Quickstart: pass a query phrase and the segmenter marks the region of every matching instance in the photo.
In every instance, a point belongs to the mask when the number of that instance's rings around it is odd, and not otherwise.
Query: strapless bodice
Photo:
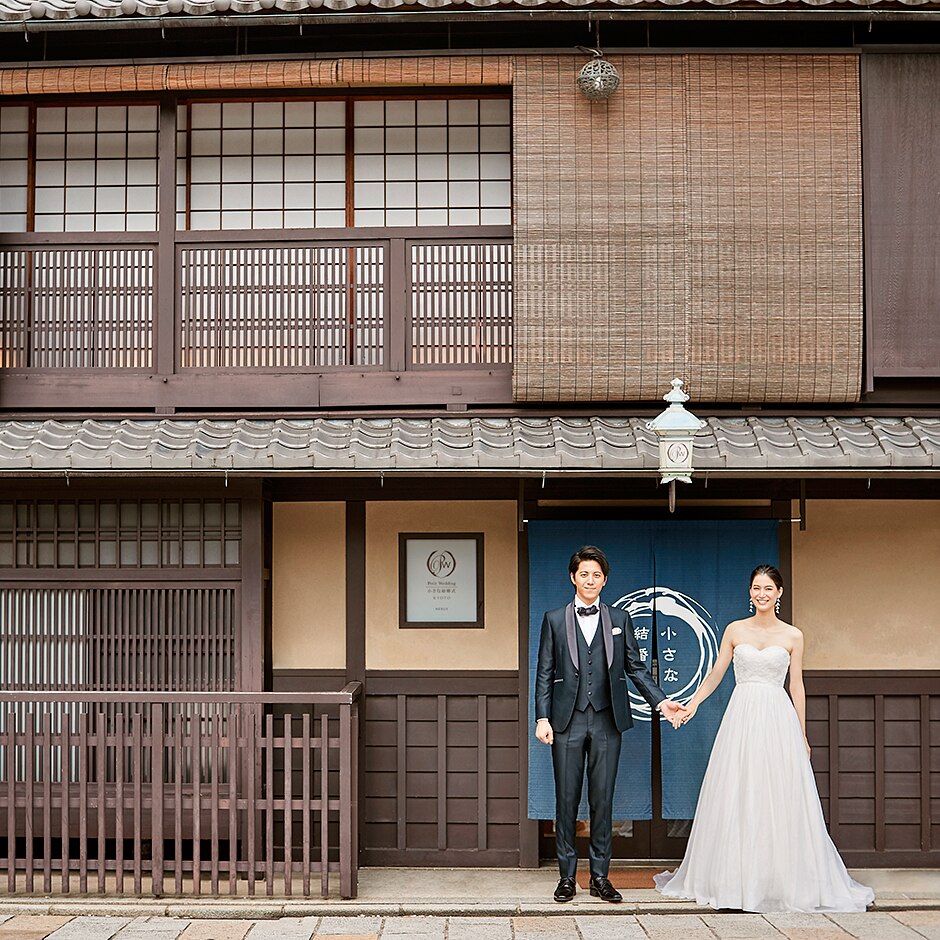
[[[735,646],[733,656],[735,680],[737,685],[751,683],[778,686],[782,686],[789,668],[790,656],[787,650],[780,646],[770,646],[760,649],[746,643],[741,643]]]

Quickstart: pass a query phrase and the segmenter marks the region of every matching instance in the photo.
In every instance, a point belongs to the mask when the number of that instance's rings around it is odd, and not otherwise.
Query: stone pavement
[[[0,915],[0,940],[940,940],[940,909],[822,915],[794,914],[763,915],[726,913],[650,914],[622,914],[610,907],[605,914],[500,917],[364,916],[287,917],[271,920],[194,919],[159,916],[122,917],[87,915]]]

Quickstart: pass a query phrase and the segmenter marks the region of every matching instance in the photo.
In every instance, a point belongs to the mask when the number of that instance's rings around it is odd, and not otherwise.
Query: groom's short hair
[[[578,549],[571,557],[569,564],[569,571],[572,575],[576,573],[581,563],[585,561],[594,561],[599,565],[606,580],[608,576],[610,568],[609,562],[604,552],[596,546],[586,545]]]

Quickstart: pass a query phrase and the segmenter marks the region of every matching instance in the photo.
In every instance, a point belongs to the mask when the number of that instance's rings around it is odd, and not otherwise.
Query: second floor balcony
[[[19,100],[0,109],[0,406],[9,409],[155,410],[340,408],[510,401],[512,341],[510,98],[504,91],[450,96],[261,95],[254,100],[164,96],[158,100],[46,102]]]
[[[5,235],[0,250],[0,366],[3,370],[3,403],[6,408],[66,408],[151,409],[255,407],[294,408],[490,402],[510,401],[512,345],[512,239],[510,226],[179,232],[164,241],[157,233],[26,233]]]

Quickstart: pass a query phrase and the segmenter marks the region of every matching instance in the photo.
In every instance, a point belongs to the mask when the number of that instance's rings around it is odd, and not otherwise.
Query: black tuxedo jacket
[[[577,697],[579,680],[578,647],[575,631],[579,629],[574,612],[574,603],[546,612],[542,624],[535,687],[536,718],[548,718],[554,730],[563,732],[570,722]],[[633,726],[626,679],[628,675],[653,709],[666,697],[654,682],[648,668],[641,660],[632,622],[626,611],[600,603],[599,629],[603,634],[613,715],[617,730],[624,732]]]

